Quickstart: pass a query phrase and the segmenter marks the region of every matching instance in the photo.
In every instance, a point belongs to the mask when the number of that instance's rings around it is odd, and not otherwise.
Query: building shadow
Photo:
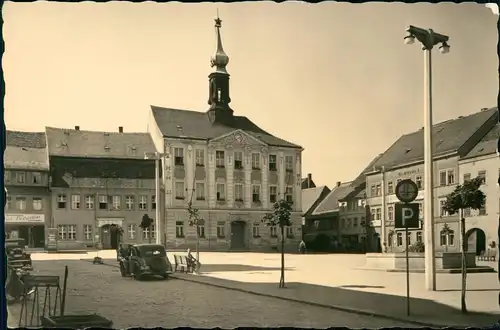
[[[231,264],[202,264],[200,269],[202,273],[223,272],[236,272],[240,271],[244,272],[261,271],[280,271],[282,267],[271,267],[253,266],[249,265]],[[285,267],[285,271],[292,271],[296,269],[293,267]]]
[[[356,311],[366,315],[383,316],[418,322],[422,325],[445,327],[491,327],[500,319],[500,315],[493,313],[470,312],[463,315],[460,310],[451,306],[437,302],[433,300],[410,297],[410,318],[406,314],[406,297],[402,296],[354,290],[348,288],[384,288],[379,286],[347,285],[340,287],[332,287],[296,282],[288,282],[285,289],[278,289],[278,283],[262,283],[242,282],[222,279],[205,276],[200,276],[192,279],[193,281],[265,295],[271,295],[315,305],[333,306],[348,311]],[[190,280],[190,276],[186,275],[179,278]]]
[[[385,286],[369,285],[342,285],[338,287],[341,288],[377,288],[381,289],[385,288]]]

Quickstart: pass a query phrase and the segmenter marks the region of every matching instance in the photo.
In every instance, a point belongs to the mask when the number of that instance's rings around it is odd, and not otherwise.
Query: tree
[[[463,215],[463,210],[468,208],[478,210],[484,207],[486,195],[480,190],[483,180],[480,176],[471,180],[466,181],[462,184],[458,185],[453,192],[448,195],[445,203],[443,209],[451,215],[452,214],[458,213],[460,218],[460,223],[462,246],[462,256],[461,269],[462,277],[461,300],[461,308],[463,314],[467,312],[465,296],[466,294],[466,283],[467,263],[466,265],[467,239],[465,236],[465,219]]]
[[[151,232],[153,221],[152,217],[151,219],[147,214],[144,214],[141,221],[140,228],[144,229],[142,230],[148,229],[149,234],[148,239],[149,239],[149,243],[151,243],[152,231]]]
[[[189,226],[197,228],[196,229],[196,273],[199,273],[199,264],[200,266],[199,259],[199,226],[204,225],[204,221],[199,214],[199,210],[197,208],[193,208],[191,200],[188,204],[188,208],[187,208],[189,220],[188,222]]]
[[[266,226],[279,226],[281,230],[281,275],[280,279],[279,288],[285,288],[285,282],[284,272],[285,268],[284,253],[285,229],[285,226],[290,226],[291,224],[290,217],[291,219],[292,205],[294,203],[282,199],[273,204],[273,212],[270,213],[266,213],[264,217],[262,218],[262,222],[266,224]]]

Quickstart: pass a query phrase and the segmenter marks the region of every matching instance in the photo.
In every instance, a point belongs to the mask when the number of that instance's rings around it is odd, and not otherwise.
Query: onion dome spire
[[[222,20],[217,16],[215,20],[216,43],[216,49],[214,53],[211,58],[211,67],[216,67],[216,72],[227,73],[226,68],[229,61],[228,55],[224,52],[221,39],[221,32],[220,34],[221,24]]]

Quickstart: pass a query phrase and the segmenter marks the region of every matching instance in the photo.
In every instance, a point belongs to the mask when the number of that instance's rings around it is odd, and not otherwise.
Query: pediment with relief
[[[256,138],[241,130],[236,130],[234,131],[216,138],[210,140],[209,145],[216,147],[222,147],[226,149],[232,149],[236,148],[240,149],[241,148],[245,150],[251,150],[249,149],[257,150],[257,149],[264,153],[266,153],[268,149],[268,145],[264,143]]]

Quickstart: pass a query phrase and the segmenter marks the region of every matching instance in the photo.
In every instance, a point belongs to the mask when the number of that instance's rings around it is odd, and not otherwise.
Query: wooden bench
[[[193,268],[190,261],[188,260],[187,255],[180,255],[174,254],[175,267],[174,271],[177,272],[191,273],[193,270]]]

